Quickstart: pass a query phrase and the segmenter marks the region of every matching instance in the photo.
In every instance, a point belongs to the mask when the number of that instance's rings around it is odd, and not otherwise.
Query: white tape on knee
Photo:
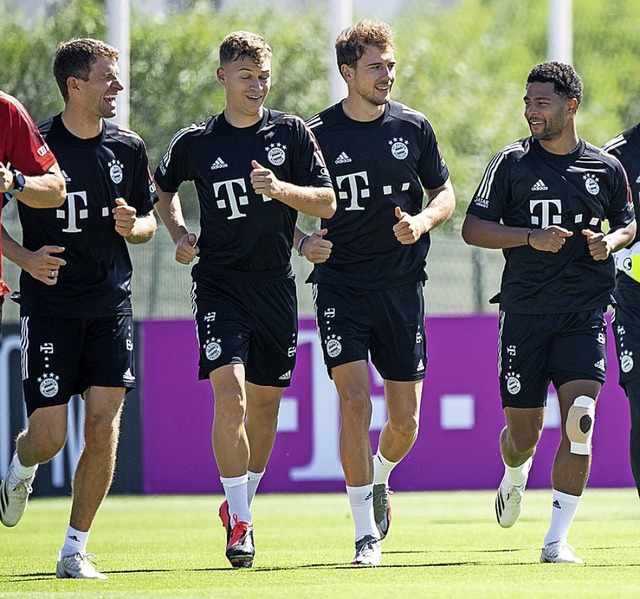
[[[566,424],[566,432],[571,444],[570,452],[575,454],[582,455],[590,455],[591,451],[591,442],[595,418],[595,400],[585,395],[576,398],[568,413]]]

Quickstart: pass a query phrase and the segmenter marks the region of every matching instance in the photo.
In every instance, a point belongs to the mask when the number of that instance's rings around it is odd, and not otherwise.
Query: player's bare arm
[[[317,230],[310,234],[306,234],[300,229],[297,226],[294,233],[294,248],[310,262],[315,264],[324,262],[329,258],[333,243],[324,237],[329,231],[326,229]]]
[[[159,199],[155,207],[157,212],[168,231],[175,245],[175,260],[181,264],[187,265],[195,259],[199,253],[199,249],[196,243],[196,235],[188,231],[184,218],[179,197],[177,193],[167,192],[157,186],[157,191]]]
[[[609,231],[606,235],[601,232],[596,232],[586,229],[582,230],[582,234],[587,238],[588,247],[592,258],[597,261],[605,260],[614,252],[627,246],[635,237],[637,225],[635,220],[625,226],[616,228]]]
[[[537,250],[556,253],[564,246],[566,238],[571,237],[574,233],[558,226],[552,225],[544,229],[532,229],[525,227],[518,227],[508,226],[501,223],[483,219],[471,214],[467,214],[462,227],[462,236],[467,244],[490,249],[500,249],[513,248],[528,245]]]
[[[393,227],[394,234],[401,244],[408,245],[415,243],[424,234],[434,229],[450,218],[455,209],[455,194],[449,178],[441,187],[431,190],[427,190],[428,200],[427,205],[418,215],[410,215],[396,206],[395,214],[398,221]]]
[[[154,214],[152,212],[142,215],[138,215],[136,209],[128,204],[123,198],[115,198],[116,207],[112,209],[114,217],[116,231],[127,240],[130,244],[140,244],[149,241],[155,233],[157,226]]]
[[[38,208],[55,208],[61,206],[64,202],[66,198],[66,185],[58,164],[56,162],[47,172],[41,175],[33,176],[29,176],[25,175],[25,185],[22,191],[15,193],[14,197],[29,207]],[[0,162],[0,192],[3,193],[12,189],[14,182],[14,173]]]
[[[310,187],[298,186],[291,183],[279,180],[271,170],[264,167],[254,160],[252,164],[253,169],[250,176],[251,183],[256,194],[261,194],[280,201],[305,214],[322,218],[330,218],[335,212],[337,206],[334,190],[328,187]]]
[[[56,255],[64,252],[65,248],[60,246],[44,246],[37,251],[33,252],[25,248],[15,240],[8,234],[3,225],[2,229],[3,249],[3,255],[33,277],[45,284],[51,286],[57,283],[59,269],[65,265],[66,261],[62,258]]]

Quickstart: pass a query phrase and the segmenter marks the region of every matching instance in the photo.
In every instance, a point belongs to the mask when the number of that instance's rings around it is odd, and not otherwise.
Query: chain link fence
[[[496,312],[497,308],[487,302],[498,290],[503,263],[502,252],[473,248],[465,244],[459,235],[444,235],[436,233],[433,237],[428,259],[429,280],[426,286],[426,299],[427,313],[433,315],[449,315]],[[162,319],[182,318],[192,316],[189,298],[190,280],[190,268],[179,264],[174,260],[174,246],[160,219],[156,236],[148,243],[129,247],[135,269],[132,284],[135,319],[157,318]],[[298,257],[294,251],[292,261],[298,284],[299,310],[301,315],[308,316],[314,314],[311,294],[311,286],[304,283],[312,267],[306,259]],[[17,239],[22,239],[15,204],[9,204],[2,214],[3,223],[10,234]],[[19,269],[4,257],[3,262],[4,278],[12,289],[18,289]],[[19,317],[19,308],[14,302],[6,301],[4,307],[3,322],[16,322]],[[198,230],[197,224],[191,223],[191,230]]]

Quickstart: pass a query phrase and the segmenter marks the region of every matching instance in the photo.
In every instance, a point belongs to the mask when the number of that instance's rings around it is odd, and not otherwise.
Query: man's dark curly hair
[[[527,84],[538,82],[544,83],[549,82],[554,83],[554,92],[568,99],[575,98],[580,105],[582,100],[583,88],[582,81],[580,77],[571,65],[559,62],[552,61],[539,64],[532,69],[527,78]]]

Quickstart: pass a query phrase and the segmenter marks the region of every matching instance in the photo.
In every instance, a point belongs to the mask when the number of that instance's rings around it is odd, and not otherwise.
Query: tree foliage
[[[547,59],[547,2],[514,2],[510,0],[459,0],[446,6],[434,0],[413,0],[390,22],[396,33],[398,67],[395,98],[425,113],[433,123],[449,166],[458,199],[457,213],[444,230],[456,230],[488,160],[503,146],[529,133],[521,111],[527,73],[534,65]],[[327,58],[330,44],[324,2],[319,0],[312,10],[280,12],[269,3],[241,2],[228,9],[215,10],[210,2],[192,1],[187,10],[153,18],[134,9],[132,16],[130,84],[131,92],[131,127],[146,140],[153,167],[158,162],[174,132],[224,108],[224,94],[215,79],[218,44],[229,31],[246,28],[265,35],[274,51],[272,91],[267,105],[308,117],[325,107],[328,101],[328,70],[336,67]],[[585,83],[585,98],[578,114],[579,134],[598,146],[640,119],[640,79],[636,76],[640,42],[635,28],[640,19],[640,4],[635,0],[582,0],[574,3],[574,64]],[[59,42],[76,37],[89,36],[106,39],[105,0],[68,0],[48,19],[33,23],[14,11],[3,14],[6,35],[0,36],[0,88],[22,99],[37,120],[62,110],[62,102],[51,73],[52,57]],[[193,192],[184,190],[188,217],[196,214]]]

